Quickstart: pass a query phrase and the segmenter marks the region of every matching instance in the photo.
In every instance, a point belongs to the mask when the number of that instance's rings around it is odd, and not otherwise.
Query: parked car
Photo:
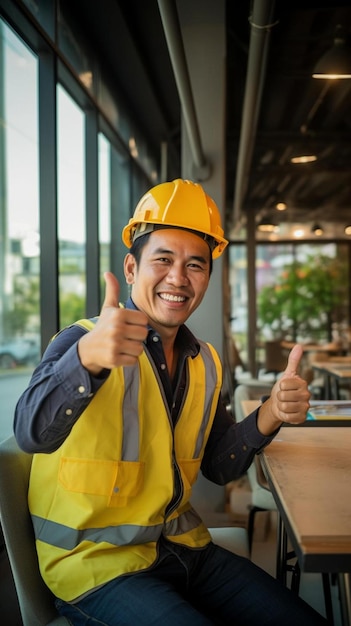
[[[32,339],[24,338],[13,338],[15,339],[0,343],[0,369],[10,369],[22,365],[35,365],[39,360],[40,351],[38,342]]]

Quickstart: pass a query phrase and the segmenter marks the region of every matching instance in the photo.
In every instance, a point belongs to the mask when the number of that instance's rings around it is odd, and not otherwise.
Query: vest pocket
[[[120,506],[124,505],[127,499],[134,497],[139,493],[143,486],[144,480],[144,463],[124,461],[112,461],[63,457],[60,462],[59,477],[59,483],[68,491],[99,496],[106,496],[109,500],[109,506]]]

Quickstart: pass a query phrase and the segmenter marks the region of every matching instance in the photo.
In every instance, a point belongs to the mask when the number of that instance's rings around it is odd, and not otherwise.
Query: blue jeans
[[[59,613],[66,616],[74,626],[208,626],[212,625],[253,626],[326,626],[327,621],[302,600],[250,561],[211,543],[205,550],[194,550],[162,541],[160,547],[160,557],[154,568],[139,573],[118,577],[73,605],[57,599],[56,604]]]

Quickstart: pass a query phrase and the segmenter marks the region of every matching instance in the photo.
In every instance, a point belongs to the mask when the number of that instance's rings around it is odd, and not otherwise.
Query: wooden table
[[[242,405],[243,413],[247,416],[251,413],[256,410],[257,407],[261,405],[261,401],[262,400],[259,399],[255,400],[242,400],[241,405]]]
[[[350,582],[351,560],[351,430],[349,426],[339,427],[327,426],[316,428],[282,428],[272,443],[266,447],[260,456],[263,470],[276,502],[282,525],[289,538],[299,563],[300,569],[306,572],[331,572],[338,573],[343,624],[351,626],[351,589]],[[281,573],[283,559],[282,548],[283,543],[280,536],[277,548],[277,575]]]
[[[313,352],[325,352],[331,354],[339,354],[341,349],[339,344],[334,342],[330,342],[325,344],[315,343],[300,343],[303,349],[304,353]],[[294,346],[298,342],[281,341],[281,346],[285,349],[290,351]]]
[[[339,417],[336,415],[330,415],[326,414],[319,418],[314,420],[307,420],[303,423],[299,425],[305,427],[311,427],[316,426],[320,427],[331,426],[347,426],[351,425],[351,418]],[[241,404],[243,411],[246,416],[253,412],[262,402],[258,399],[254,400],[242,400]],[[311,408],[315,405],[319,406],[324,403],[317,401],[311,401]],[[337,401],[333,401],[331,404],[338,406],[339,404],[343,404],[343,402]],[[284,424],[283,427],[289,427],[296,428],[296,426],[288,424]]]
[[[324,399],[340,399],[339,385],[340,381],[350,381],[350,388],[351,386],[351,365],[349,357],[339,357],[337,358],[329,359],[326,361],[314,361],[310,364],[313,370],[320,372],[324,377],[325,382],[324,387]]]

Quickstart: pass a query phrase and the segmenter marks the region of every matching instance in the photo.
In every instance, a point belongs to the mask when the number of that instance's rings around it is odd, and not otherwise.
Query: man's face
[[[184,323],[201,302],[208,286],[210,274],[210,250],[208,244],[198,236],[186,231],[171,228],[153,231],[142,251],[139,267],[130,253],[125,257],[125,275],[128,283],[132,285],[132,298],[137,307],[147,315],[151,326],[162,334],[162,330],[178,327]]]

